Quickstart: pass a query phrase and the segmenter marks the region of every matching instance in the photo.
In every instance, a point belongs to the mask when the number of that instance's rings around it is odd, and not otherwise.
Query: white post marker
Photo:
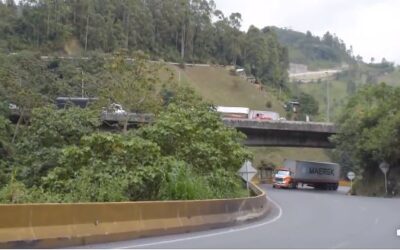
[[[347,173],[347,177],[351,182],[351,193],[352,191],[352,181],[355,177],[355,173],[350,171],[350,172]]]
[[[387,173],[389,170],[390,166],[387,162],[383,161],[379,166],[379,167],[383,173],[385,177],[385,187],[386,195],[388,195],[387,182]]]
[[[256,175],[257,171],[252,165],[252,163],[248,160],[245,161],[245,162],[239,170],[238,173],[246,182],[247,189],[249,189],[249,184],[248,184],[255,175]]]

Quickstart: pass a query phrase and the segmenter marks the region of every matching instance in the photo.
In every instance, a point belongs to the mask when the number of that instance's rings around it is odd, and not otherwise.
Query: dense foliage
[[[22,54],[7,60],[7,56],[2,57],[5,66],[0,72],[4,78],[0,86],[0,201],[7,203],[38,202],[75,202],[171,199],[194,199],[236,197],[247,195],[242,183],[236,172],[244,161],[251,157],[240,143],[244,136],[234,130],[224,126],[218,115],[195,94],[189,87],[172,82],[173,76],[168,76],[165,81],[159,78],[164,69],[162,64],[149,62],[142,53],[134,54],[133,64],[125,59],[126,52],[120,51],[112,58],[104,59],[95,57],[83,63],[54,61],[45,62],[32,54]],[[154,123],[129,132],[125,126],[124,134],[105,132],[100,120],[100,115],[103,106],[113,102],[122,103],[127,111],[144,112],[153,112],[157,115]],[[88,70],[87,76],[93,80],[84,90],[99,98],[97,102],[85,109],[74,107],[59,109],[53,104],[54,96],[66,90],[76,94],[82,90],[76,87],[70,77],[74,69],[71,65],[84,67]],[[8,103],[17,104],[20,117],[29,116],[25,121],[13,124],[7,119],[10,114]],[[36,69],[42,72],[42,76],[28,78],[30,73],[35,74]],[[10,72],[22,72],[20,76]]]
[[[271,27],[276,33],[280,43],[288,47],[290,62],[304,64],[314,67],[330,67],[340,65],[343,63],[347,63],[355,61],[352,50],[353,47],[347,48],[345,43],[334,34],[327,32],[321,37],[315,36],[309,31],[304,33],[285,28]]]
[[[52,108],[39,108],[33,110],[30,126],[26,127],[14,148],[15,152],[9,157],[2,158],[0,165],[1,169],[0,200],[4,202],[18,203],[25,202],[73,202],[172,199],[194,199],[236,197],[246,195],[242,182],[236,172],[246,158],[251,157],[240,144],[243,137],[234,130],[224,126],[217,114],[204,105],[193,106],[189,109],[171,104],[169,108],[163,112],[153,125],[145,126],[136,131],[130,131],[126,134],[102,132],[97,129],[98,121],[91,111],[74,108],[65,110],[56,110]],[[3,140],[7,141],[7,135],[1,134],[3,150]],[[7,125],[3,118],[0,120],[2,128]],[[2,155],[7,155],[7,151],[1,150]]]
[[[145,1],[135,0],[111,1],[96,0],[78,1],[26,0],[21,0],[18,5],[12,0],[2,1],[0,3],[0,51],[7,53],[14,53],[23,50],[33,50],[40,51],[44,54],[65,54],[77,56],[86,55],[91,51],[110,53],[123,48],[129,51],[141,50],[148,54],[154,59],[160,59],[178,62],[195,62],[239,65],[246,68],[267,84],[282,84],[287,78],[288,57],[286,49],[280,45],[273,31],[263,32],[253,27],[246,33],[239,30],[241,25],[241,13],[233,13],[227,16],[217,9],[213,0],[149,0]]]
[[[349,102],[339,121],[339,134],[333,138],[337,146],[337,157],[341,162],[345,170],[353,170],[362,177],[361,183],[368,186],[368,181],[378,178],[383,179],[378,167],[381,162],[385,161],[389,163],[391,167],[389,174],[393,184],[399,181],[400,151],[399,135],[400,121],[400,112],[398,108],[400,104],[400,89],[388,86],[383,83],[379,85],[367,86],[361,89]]]

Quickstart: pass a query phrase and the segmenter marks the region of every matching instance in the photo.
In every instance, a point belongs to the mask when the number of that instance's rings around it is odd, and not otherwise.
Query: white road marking
[[[400,229],[397,229],[397,236],[399,236],[400,238]]]
[[[272,219],[262,223],[251,225],[249,226],[236,229],[229,229],[228,231],[224,231],[222,232],[205,234],[197,236],[182,238],[171,240],[166,240],[162,241],[143,244],[133,245],[122,247],[117,247],[120,249],[134,248],[138,248],[167,244],[186,241],[204,238],[214,237],[216,236],[228,234],[247,230],[256,228],[270,224],[278,220],[282,217],[283,213],[283,211],[280,205],[271,199],[269,197],[268,200],[274,204],[279,210],[278,216]]]

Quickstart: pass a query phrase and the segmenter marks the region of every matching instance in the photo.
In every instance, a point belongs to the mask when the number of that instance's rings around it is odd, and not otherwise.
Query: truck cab
[[[292,179],[293,173],[288,169],[278,169],[276,173],[273,178],[273,188],[281,187],[284,188],[294,188],[297,186],[293,181],[293,177]]]

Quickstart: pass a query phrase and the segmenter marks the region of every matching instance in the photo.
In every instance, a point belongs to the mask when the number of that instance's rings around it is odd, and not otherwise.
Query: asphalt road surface
[[[90,248],[176,248],[184,249],[193,248],[400,248],[400,236],[397,236],[397,229],[400,229],[400,198],[379,198],[350,196],[346,195],[346,188],[340,188],[338,192],[309,189],[288,190],[280,189],[272,189],[271,185],[264,185],[271,202],[272,210],[267,217],[261,220],[239,226],[207,231],[141,239],[114,243],[84,246]]]

